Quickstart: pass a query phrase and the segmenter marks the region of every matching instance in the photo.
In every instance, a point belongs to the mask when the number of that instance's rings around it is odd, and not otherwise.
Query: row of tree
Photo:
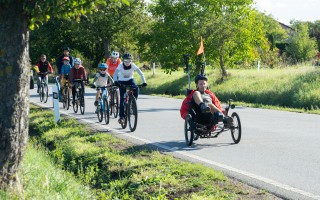
[[[157,62],[168,72],[176,70],[183,65],[181,55],[188,53],[194,53],[191,59],[192,63],[198,63],[204,58],[194,55],[199,45],[200,37],[204,37],[206,62],[213,66],[221,68],[222,76],[227,76],[226,66],[230,68],[239,67],[250,67],[256,64],[258,60],[271,68],[283,63],[290,64],[311,60],[315,56],[319,48],[320,40],[320,27],[319,22],[311,22],[305,23],[298,21],[292,21],[291,28],[276,21],[271,17],[252,8],[252,0],[209,1],[188,0],[178,1],[160,0],[147,5],[143,0],[137,0],[127,6],[115,6],[115,4],[108,4],[100,6],[97,12],[66,19],[54,18],[50,20],[38,29],[31,32],[31,59],[36,62],[40,54],[44,52],[53,58],[59,54],[63,46],[69,46],[75,50],[73,54],[78,54],[87,61],[86,66],[95,67],[106,58],[112,50],[117,50],[122,53],[129,51],[142,62]]]
[[[87,66],[95,67],[108,56],[111,50],[118,50],[122,53],[129,51],[141,62],[157,62],[168,72],[176,70],[183,66],[182,55],[186,53],[192,53],[191,62],[197,63],[204,58],[194,55],[199,46],[200,37],[204,37],[206,60],[212,67],[220,67],[223,77],[227,76],[226,67],[249,67],[258,60],[271,66],[277,65],[281,60],[286,61],[290,58],[293,63],[311,59],[318,49],[316,40],[319,44],[320,22],[310,23],[294,22],[288,32],[277,22],[270,17],[253,9],[253,0],[158,0],[152,1],[148,4],[141,0],[114,0],[110,1],[102,0],[50,0],[46,1],[28,0],[0,0],[0,138],[0,188],[12,183],[25,150],[28,136],[28,119],[29,101],[28,97],[30,57],[33,65],[44,52],[54,64],[55,59],[61,52],[61,48],[67,46],[73,49],[72,54],[80,57],[87,62]]]

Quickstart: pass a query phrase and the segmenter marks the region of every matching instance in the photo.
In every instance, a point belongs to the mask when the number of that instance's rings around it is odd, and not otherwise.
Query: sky
[[[256,1],[256,6],[258,10],[267,14],[267,15],[272,14],[273,18],[287,25],[290,25],[290,20],[309,21],[313,22],[316,20],[320,20],[320,0],[254,0],[255,3]]]

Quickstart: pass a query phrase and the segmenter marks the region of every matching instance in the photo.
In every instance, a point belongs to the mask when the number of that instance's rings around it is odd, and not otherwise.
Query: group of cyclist
[[[92,86],[93,87],[97,88],[96,96],[94,104],[97,107],[100,94],[105,88],[105,87],[113,85],[117,86],[124,85],[137,86],[133,76],[135,70],[137,71],[141,78],[142,82],[142,86],[147,86],[146,80],[144,75],[142,71],[132,61],[132,55],[129,53],[124,53],[122,57],[123,61],[120,60],[119,52],[113,51],[111,54],[110,58],[107,59],[106,63],[99,64],[98,68],[98,72],[95,74]],[[57,84],[59,91],[59,101],[62,101],[64,95],[62,91],[64,91],[63,88],[67,86],[65,84],[68,79],[69,85],[72,89],[72,102],[74,105],[75,93],[75,89],[77,86],[78,82],[74,82],[74,80],[83,80],[81,84],[87,83],[87,74],[85,68],[82,66],[80,58],[73,58],[70,54],[70,47],[63,48],[63,55],[58,57],[56,63],[57,69],[59,76]],[[45,78],[47,83],[48,79],[48,72],[53,74],[53,69],[50,63],[46,59],[46,55],[41,55],[41,60],[37,64],[34,70],[38,73],[38,79],[37,83],[38,87],[38,94],[40,86],[40,80],[41,76]],[[126,89],[120,86],[120,94],[117,99],[120,99],[120,106],[119,118],[118,122],[121,123],[123,120],[125,115],[124,112],[124,99],[123,97]],[[135,86],[134,92],[134,96],[138,99],[139,88]],[[84,85],[83,84],[81,88],[85,89]]]

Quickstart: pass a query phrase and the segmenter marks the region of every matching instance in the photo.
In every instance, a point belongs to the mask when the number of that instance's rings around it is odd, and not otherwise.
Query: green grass
[[[30,113],[30,140],[26,155],[20,168],[19,177],[19,183],[12,189],[6,192],[2,191],[0,194],[3,199],[258,199],[268,199],[269,194],[227,178],[222,173],[201,165],[182,161],[173,157],[151,149],[144,145],[137,146],[105,133],[96,132],[87,128],[73,119],[63,118],[60,124],[55,125],[52,111],[31,106]]]
[[[48,153],[41,145],[36,145],[36,141],[29,140],[26,152],[23,160],[20,166],[18,176],[14,186],[6,191],[0,191],[0,199],[39,199],[45,200],[46,199],[63,199],[67,200],[90,199],[95,199],[94,191],[77,180],[72,173],[57,168],[57,167]]]
[[[220,81],[220,70],[207,68],[206,73],[209,79],[210,88],[217,96],[222,101],[226,101],[231,98],[239,104],[248,106],[286,110],[290,111],[314,113],[320,114],[320,69],[309,66],[301,66],[297,67],[290,67],[275,69],[266,69],[264,68],[259,71],[256,69],[245,69],[247,70],[234,69],[226,71],[231,75],[223,82]],[[149,86],[142,91],[149,94],[171,96],[178,98],[184,98],[188,84],[187,75],[181,71],[174,72],[170,74],[166,74],[160,70],[157,70],[155,75],[150,71],[144,71]],[[194,80],[195,74],[191,74],[191,88],[195,88]]]

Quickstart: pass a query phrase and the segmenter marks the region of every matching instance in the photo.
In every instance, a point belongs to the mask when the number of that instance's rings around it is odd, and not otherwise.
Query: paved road
[[[67,111],[63,110],[60,102],[60,112],[70,114],[86,122],[92,123],[103,130],[107,129],[119,137],[125,138],[138,144],[150,143],[175,156],[195,162],[199,162],[224,172],[229,176],[240,180],[250,185],[268,190],[286,199],[320,199],[320,119],[320,115],[306,114],[240,107],[233,109],[240,115],[243,132],[241,142],[235,145],[232,140],[230,132],[225,132],[217,138],[196,140],[193,146],[189,147],[185,146],[184,136],[183,121],[180,117],[179,110],[182,100],[172,99],[154,96],[140,95],[138,100],[139,118],[137,129],[132,134],[128,129],[122,129],[112,116],[109,126],[98,122],[93,106],[95,90],[87,87],[85,96],[86,106],[85,115],[74,114],[72,108]],[[30,91],[30,101],[46,107],[53,107],[51,97],[46,104],[40,103],[35,89]]]

